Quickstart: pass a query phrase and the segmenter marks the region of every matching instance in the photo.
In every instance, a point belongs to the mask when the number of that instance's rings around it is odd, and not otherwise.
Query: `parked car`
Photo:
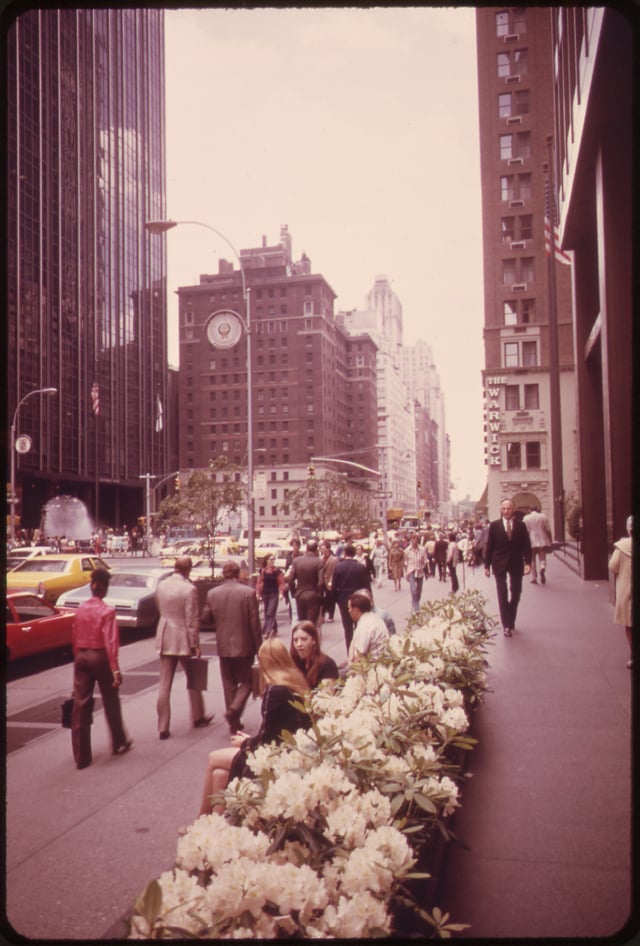
[[[14,568],[23,561],[45,555],[49,555],[56,552],[55,548],[51,546],[26,546],[12,549],[7,554],[6,569],[10,570]]]
[[[51,604],[43,598],[27,592],[9,593],[6,598],[6,656],[9,661],[49,650],[70,645],[72,638],[72,625],[74,612]]]
[[[173,569],[154,566],[122,566],[113,568],[108,592],[103,601],[116,608],[116,619],[119,626],[138,629],[155,628],[159,615],[156,599],[156,591],[159,583],[173,573]],[[91,596],[90,584],[62,593],[58,601],[58,605],[75,610]]]
[[[23,562],[7,574],[7,583],[8,591],[29,591],[35,594],[42,594],[53,604],[64,591],[84,585],[90,581],[91,573],[95,568],[104,568],[109,570],[109,566],[100,558],[90,555],[49,553]]]

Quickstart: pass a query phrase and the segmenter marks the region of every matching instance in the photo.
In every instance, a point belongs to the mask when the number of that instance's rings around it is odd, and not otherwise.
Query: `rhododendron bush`
[[[409,619],[405,634],[390,637],[385,653],[373,663],[363,657],[335,686],[321,686],[305,700],[313,722],[310,730],[287,734],[280,745],[261,745],[247,757],[255,779],[236,779],[212,802],[224,805],[224,814],[201,815],[178,841],[175,867],[150,883],[136,903],[129,938],[361,938],[394,934],[399,909],[415,917],[416,929],[446,937],[464,925],[452,923],[437,907],[428,912],[412,895],[416,883],[429,877],[419,867],[439,835],[449,836],[446,820],[461,803],[462,757],[475,742],[468,734],[469,710],[481,700],[486,687],[486,635],[492,624],[484,612],[484,598],[475,590],[427,604]]]

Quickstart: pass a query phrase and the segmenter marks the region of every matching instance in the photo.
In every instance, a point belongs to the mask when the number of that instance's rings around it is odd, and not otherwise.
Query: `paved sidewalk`
[[[525,586],[518,630],[510,641],[500,636],[489,649],[491,692],[474,719],[474,732],[481,741],[468,764],[475,777],[466,784],[455,829],[472,849],[450,851],[440,902],[459,921],[473,924],[468,935],[493,938],[523,936],[599,936],[622,925],[629,903],[630,674],[622,629],[613,628],[607,586],[582,582],[564,566],[551,561],[547,587]],[[172,738],[160,743],[156,731],[157,659],[152,638],[122,648],[123,712],[135,744],[129,755],[111,757],[102,711],[96,712],[92,735],[94,764],[84,771],[74,769],[69,732],[57,726],[59,702],[68,696],[72,672],[69,664],[7,684],[9,731],[33,725],[10,719],[50,706],[49,724],[28,734],[35,737],[7,757],[6,915],[17,933],[30,938],[92,940],[125,936],[123,919],[148,881],[174,864],[178,828],[192,822],[198,810],[207,751],[229,743],[213,634],[201,634],[203,651],[212,655],[206,706],[217,715],[211,728],[190,728],[186,689],[180,672],[172,688]],[[401,632],[409,612],[409,591],[394,592],[389,581],[375,594],[379,603],[391,611]],[[335,622],[323,625],[323,648],[342,664],[346,656],[338,610]],[[482,588],[495,612],[494,582],[466,569],[463,584]],[[430,579],[424,585],[423,600],[448,595],[449,585]],[[257,731],[259,702],[250,701],[243,716],[246,730]],[[288,641],[291,624],[284,619],[280,635]]]
[[[500,629],[490,653],[490,692],[474,718],[473,733],[480,742],[469,758],[468,770],[472,777],[463,788],[462,807],[455,817],[454,831],[469,849],[453,846],[449,853],[437,902],[457,921],[471,924],[463,936],[487,939],[609,937],[623,928],[631,911],[631,671],[625,667],[629,656],[623,628],[614,626],[607,582],[583,582],[565,566],[551,558],[545,587],[525,582],[515,635],[507,640]],[[492,580],[484,579],[493,608],[496,601]]]

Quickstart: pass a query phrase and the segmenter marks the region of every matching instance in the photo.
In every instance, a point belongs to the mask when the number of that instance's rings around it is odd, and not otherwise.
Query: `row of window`
[[[496,36],[501,37],[517,34],[523,34],[527,32],[527,19],[526,15],[527,9],[526,7],[519,8],[517,7],[497,12],[495,16],[496,28]]]
[[[507,469],[540,469],[541,465],[541,445],[539,441],[528,441],[523,444],[518,441],[507,442]]]
[[[523,215],[504,217],[501,218],[501,243],[509,245],[514,241],[525,240],[529,240],[533,238],[533,214],[525,214]]]
[[[516,159],[525,159],[531,157],[531,136],[529,131],[503,134],[499,135],[499,156],[501,160]]]
[[[504,342],[503,353],[503,361],[504,367],[534,367],[538,365],[538,345],[537,340],[510,340]]]
[[[500,178],[500,197],[501,201],[526,200],[531,198],[532,194],[532,176],[530,172],[514,175],[502,175]]]
[[[535,282],[535,260],[531,257],[520,257],[502,260],[502,281],[504,286],[510,287],[514,285],[530,284]]]
[[[535,410],[539,409],[539,385],[536,383],[528,383],[521,386],[517,384],[504,386],[505,406],[505,410],[509,411],[530,410]]]
[[[519,299],[503,301],[503,316],[505,325],[524,325],[533,323],[535,320],[535,300],[531,299]]]
[[[498,93],[498,116],[505,119],[510,117],[527,115],[529,113],[530,97],[529,89],[524,89],[513,92]]]
[[[506,78],[513,75],[523,75],[527,73],[528,69],[528,50],[526,49],[511,50],[497,53],[497,75],[501,78]]]

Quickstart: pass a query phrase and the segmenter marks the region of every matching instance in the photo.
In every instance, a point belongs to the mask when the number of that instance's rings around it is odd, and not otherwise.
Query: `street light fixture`
[[[11,460],[10,467],[10,508],[11,512],[10,535],[11,544],[13,545],[15,541],[15,507],[17,499],[15,487],[16,471],[16,429],[17,417],[21,406],[27,399],[37,394],[44,394],[51,395],[59,393],[57,387],[48,387],[34,390],[27,393],[18,403],[14,413],[10,430],[10,456]]]
[[[162,219],[163,220],[150,220],[145,223],[145,228],[150,234],[161,235],[179,225],[193,225],[202,227],[212,232],[225,242],[237,259],[241,276],[244,305],[244,324],[247,341],[247,448],[248,509],[247,513],[248,535],[248,559],[249,571],[252,576],[255,569],[255,528],[254,487],[253,413],[252,394],[253,387],[252,376],[252,344],[250,298],[250,290],[247,286],[246,279],[239,253],[226,236],[214,227],[202,221]]]

